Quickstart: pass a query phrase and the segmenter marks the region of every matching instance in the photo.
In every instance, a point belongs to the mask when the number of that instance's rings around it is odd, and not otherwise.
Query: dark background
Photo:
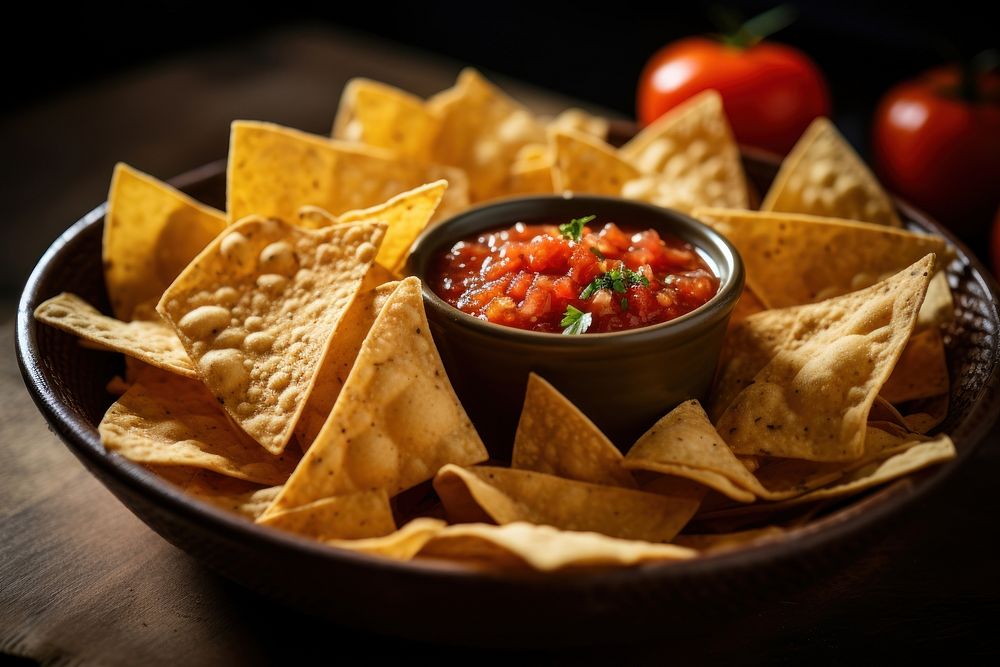
[[[225,154],[226,130],[179,125],[175,110],[188,103],[204,105],[203,116],[224,109],[231,89],[250,71],[268,69],[270,52],[257,47],[270,36],[290,29],[327,30],[336,36],[377,42],[415,58],[433,54],[457,66],[471,63],[492,75],[510,76],[633,117],[635,83],[646,59],[665,43],[683,36],[716,31],[712,5],[661,3],[652,7],[621,1],[596,5],[529,3],[271,3],[265,6],[232,5],[227,12],[206,3],[58,10],[42,2],[26,9],[22,19],[8,21],[0,43],[7,94],[0,112],[0,146],[3,150],[0,185],[6,203],[0,259],[0,297],[14,298],[37,257],[60,231],[102,199],[114,160],[127,160],[163,179]],[[971,2],[880,4],[825,1],[795,4],[800,18],[775,38],[800,48],[816,59],[832,86],[835,122],[863,154],[867,152],[868,124],[877,99],[890,86],[944,60],[956,52],[968,56],[997,44],[995,25]],[[303,99],[270,100],[266,105],[237,106],[230,114],[249,108],[266,119],[326,133],[342,83],[333,80],[328,86],[314,85],[314,106]],[[204,78],[219,91],[217,98],[185,97],[183,82],[156,79],[178,61]],[[749,17],[772,6],[772,2],[726,2],[726,6]],[[985,222],[969,240],[977,254],[986,256]],[[96,95],[117,90],[117,103],[87,107]],[[285,63],[280,75],[288,77],[309,63]],[[146,153],[135,148],[145,140]],[[357,62],[359,74],[367,63]]]

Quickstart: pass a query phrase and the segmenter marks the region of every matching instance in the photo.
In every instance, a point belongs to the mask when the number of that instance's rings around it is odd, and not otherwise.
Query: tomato
[[[782,154],[787,153],[813,119],[830,113],[830,97],[824,77],[814,62],[797,49],[772,42],[760,42],[745,48],[727,45],[707,38],[695,37],[678,41],[663,48],[649,60],[640,78],[637,96],[637,112],[640,123],[645,126],[673,107],[704,90],[715,89],[721,94],[726,112],[738,142]]]
[[[961,236],[972,236],[985,230],[1000,201],[1000,74],[981,74],[975,77],[976,91],[964,96],[959,92],[963,74],[957,67],[933,69],[917,79],[898,85],[886,94],[877,108],[873,124],[873,150],[878,173],[887,187],[953,227]]]

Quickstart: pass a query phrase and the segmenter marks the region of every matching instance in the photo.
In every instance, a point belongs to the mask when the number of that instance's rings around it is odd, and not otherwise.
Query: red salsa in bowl
[[[597,223],[594,215],[580,218],[532,223],[518,222],[508,228],[482,233],[454,244],[435,258],[428,273],[428,282],[436,294],[455,308],[489,322],[539,332],[572,334],[616,332],[654,325],[680,317],[709,301],[719,290],[719,279],[691,244],[653,230],[613,222]]]

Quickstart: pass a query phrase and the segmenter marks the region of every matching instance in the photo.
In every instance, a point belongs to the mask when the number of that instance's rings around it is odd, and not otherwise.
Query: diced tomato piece
[[[522,270],[512,280],[507,289],[507,295],[516,301],[521,301],[533,283],[534,275]]]

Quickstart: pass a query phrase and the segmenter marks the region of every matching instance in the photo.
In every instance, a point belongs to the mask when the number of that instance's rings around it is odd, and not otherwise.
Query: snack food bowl
[[[451,382],[494,459],[509,460],[529,374],[532,370],[553,384],[624,451],[658,419],[684,400],[704,397],[710,386],[730,317],[744,286],[744,268],[738,252],[727,240],[707,226],[683,214],[644,203],[611,197],[543,195],[511,198],[481,205],[428,228],[413,244],[406,271],[422,279],[427,318]],[[650,326],[623,331],[570,336],[525,330],[492,323],[458,310],[436,294],[428,277],[435,269],[436,259],[459,241],[521,222],[532,223],[569,219],[592,214],[598,216],[593,225],[616,222],[669,235],[691,244],[701,254],[720,281],[718,292],[705,304],[678,318]]]
[[[659,640],[698,633],[816,580],[832,570],[851,567],[853,555],[890,528],[892,521],[962,465],[990,433],[1000,412],[1000,325],[996,286],[977,259],[945,230],[909,206],[899,204],[900,215],[911,229],[943,235],[956,247],[956,258],[947,268],[956,303],[956,319],[945,333],[951,381],[951,410],[941,429],[951,434],[959,453],[954,461],[836,505],[828,514],[802,527],[725,552],[677,563],[651,563],[625,569],[568,571],[548,574],[488,570],[437,561],[400,562],[338,549],[255,524],[194,499],[142,467],[103,449],[96,427],[113,398],[105,390],[106,381],[123,370],[122,356],[84,348],[70,335],[35,322],[31,315],[38,304],[62,291],[72,291],[108,312],[100,255],[104,207],[97,207],[64,233],[42,257],[24,289],[17,317],[17,353],[27,388],[53,430],[86,467],[134,513],[160,535],[218,573],[280,603],[348,625],[385,634],[451,643],[512,646],[575,644],[649,637]],[[198,199],[217,206],[224,204],[225,164],[218,161],[173,182]],[[754,186],[763,192],[776,172],[777,161],[745,152],[744,166]]]

